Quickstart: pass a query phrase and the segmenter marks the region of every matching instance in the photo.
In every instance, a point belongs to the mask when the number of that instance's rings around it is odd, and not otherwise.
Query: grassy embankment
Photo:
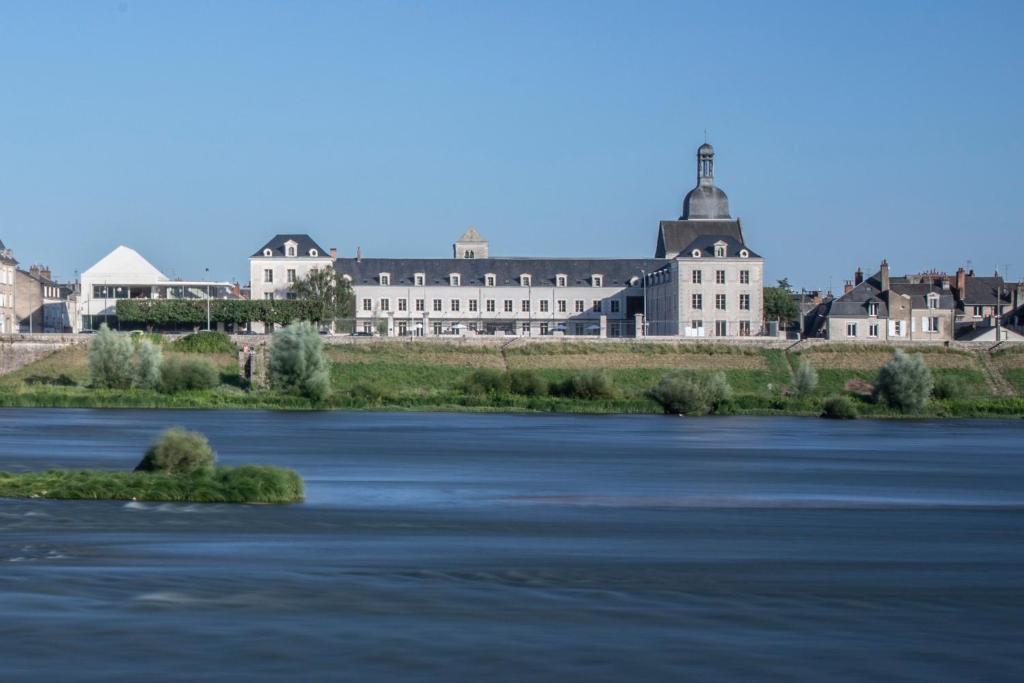
[[[659,413],[662,409],[646,394],[667,372],[715,370],[723,371],[734,393],[727,412],[742,414],[820,414],[823,399],[835,394],[853,396],[862,415],[878,417],[905,416],[871,401],[869,394],[880,367],[892,357],[892,349],[874,346],[833,345],[812,347],[797,354],[780,350],[708,344],[584,343],[511,344],[505,348],[423,341],[414,343],[385,343],[329,346],[326,353],[331,361],[332,395],[323,405],[268,390],[247,391],[237,378],[237,359],[230,353],[202,354],[216,364],[224,381],[218,388],[167,394],[156,391],[112,391],[90,389],[85,348],[65,349],[0,379],[0,406],[313,409],[320,408],[505,411],[523,410],[576,413]],[[919,348],[936,378],[950,378],[958,387],[954,398],[932,400],[919,416],[1024,416],[1024,349],[1009,348],[991,355],[936,347]],[[609,397],[584,399],[548,394],[525,396],[505,391],[480,393],[465,390],[466,378],[476,369],[529,370],[552,387],[582,371],[599,370],[609,378],[613,390]],[[801,360],[817,368],[820,386],[810,397],[790,396],[792,371]],[[164,357],[176,354],[171,345],[164,345]]]

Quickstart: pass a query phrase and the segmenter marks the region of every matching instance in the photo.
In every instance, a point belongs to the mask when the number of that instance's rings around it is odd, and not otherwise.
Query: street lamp
[[[209,280],[209,270],[208,266],[205,270],[207,282],[207,331],[211,331],[211,288]]]
[[[641,270],[643,282],[643,315],[642,332],[645,339],[648,335],[648,325],[647,302],[647,275],[645,270]]]

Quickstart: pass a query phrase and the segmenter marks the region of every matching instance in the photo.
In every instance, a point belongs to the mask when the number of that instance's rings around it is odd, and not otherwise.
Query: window
[[[927,299],[927,307],[930,309],[938,309],[938,297],[934,295],[929,295]]]
[[[470,299],[468,303],[468,310],[471,312],[478,312],[478,300],[474,299]]]
[[[390,286],[391,282],[389,273],[379,273],[379,284],[382,286]]]
[[[717,320],[715,323],[715,335],[721,337],[727,336],[727,332],[728,326],[727,321]]]
[[[585,332],[583,323],[574,323],[574,334],[578,336],[583,335]]]
[[[539,333],[542,335],[548,335],[549,333],[549,327],[548,323],[540,323],[539,328]]]
[[[432,326],[434,335],[442,335],[442,323],[438,322],[434,322]]]
[[[364,323],[363,324],[363,332],[367,334],[372,334],[373,332],[373,327],[372,323],[366,322]]]
[[[744,259],[749,257],[749,251],[746,249],[741,249],[739,253],[739,256]]]
[[[469,259],[471,259],[475,258],[475,251],[473,250],[466,250],[464,253],[464,258]]]
[[[739,321],[739,336],[750,336],[751,332],[751,324],[749,320]]]
[[[696,330],[703,330],[703,321],[698,319],[693,319],[695,320],[691,320],[691,329]]]
[[[362,311],[372,311],[372,300],[369,298],[364,298],[362,301]]]
[[[390,311],[390,299],[383,296],[380,300],[380,310],[385,311]]]
[[[716,244],[715,247],[715,256],[720,258],[726,256],[726,245]]]
[[[578,313],[584,312],[585,308],[585,302],[582,300],[574,300],[574,311]]]
[[[875,318],[878,314],[879,304],[876,302],[869,302],[868,305],[868,312],[869,316],[874,316]]]
[[[452,286],[461,286],[461,278],[459,274],[451,274],[449,277],[451,287]]]
[[[415,299],[415,310],[418,312],[423,312],[425,309],[425,299]]]
[[[521,300],[521,311],[524,312],[528,312],[531,310],[530,305],[530,300]]]
[[[692,309],[698,310],[702,309],[702,294],[696,293],[691,295],[691,305]]]
[[[529,335],[531,331],[530,324],[528,323],[522,323],[520,329],[522,335]]]
[[[567,313],[567,300],[557,300],[557,312],[562,313]]]
[[[925,327],[925,332],[939,332],[939,318],[933,316],[931,317],[927,317],[924,319]]]
[[[742,310],[750,310],[750,294],[739,294],[739,308]]]
[[[879,335],[879,323],[871,323],[868,327],[868,336],[872,338],[877,338]]]
[[[273,255],[271,249],[267,248],[268,249],[264,249],[263,254],[265,257],[269,257]]]
[[[298,297],[296,293],[292,292],[288,292],[287,294],[286,292],[286,299],[289,300],[296,300]]]
[[[433,307],[433,311],[438,312],[442,311],[442,299],[433,299],[432,305]]]
[[[691,275],[692,283],[695,284],[702,284],[702,270],[693,270]]]
[[[408,325],[407,321],[399,321],[397,325],[398,331],[398,336],[408,336]]]
[[[903,336],[902,327],[902,321],[896,320],[898,321],[894,321],[893,326],[895,336]]]
[[[492,299],[488,299],[485,303],[485,310],[488,312],[493,312],[496,310],[495,305],[496,301]]]
[[[620,312],[620,301],[616,300],[612,300],[610,303],[611,308],[610,309],[611,313],[616,313]]]
[[[595,287],[603,287],[603,276],[595,273],[592,277],[592,285]]]
[[[485,286],[491,287],[495,286],[496,282],[496,276],[492,274],[487,274],[485,277]]]
[[[556,280],[556,286],[563,287],[567,286],[567,277],[564,275],[557,275]]]
[[[726,310],[726,294],[715,294],[715,306],[717,310]]]
[[[450,299],[450,310],[454,312],[460,311],[460,300],[456,299]]]
[[[264,269],[264,276],[263,283],[273,283],[273,269]]]
[[[522,274],[520,277],[520,285],[526,287],[530,287],[532,282],[530,274]]]
[[[287,256],[290,257],[294,257],[296,254],[296,250],[295,246],[288,246],[287,249]]]
[[[405,298],[398,298],[398,311],[408,311],[408,300]]]
[[[414,276],[414,282],[415,286],[424,286],[425,280],[425,275],[422,273],[416,273]]]
[[[696,249],[692,250],[691,255],[694,258],[701,258],[702,255],[700,250],[699,249]]]
[[[593,312],[598,313],[602,313],[602,302],[599,300],[594,300],[592,303]]]
[[[266,300],[273,301],[274,299],[274,294],[269,292],[264,294],[264,299]]]
[[[540,312],[548,312],[549,308],[549,301],[545,299],[539,302],[540,306]]]
[[[739,273],[739,278],[740,284],[750,284],[750,270],[741,270]]]
[[[973,317],[982,317],[984,313],[984,306],[973,306]]]
[[[849,322],[847,324],[846,331],[847,337],[857,337],[857,323]]]
[[[715,270],[715,278],[716,284],[725,284],[726,280],[725,275],[726,275],[725,270]]]
[[[309,250],[309,255],[312,257],[318,257],[319,253],[315,248]]]
[[[513,312],[513,300],[509,299],[505,299],[503,303],[503,307],[505,312],[509,312],[509,313]]]
[[[296,269],[288,269],[286,273],[286,279],[287,283],[292,283],[296,282]]]

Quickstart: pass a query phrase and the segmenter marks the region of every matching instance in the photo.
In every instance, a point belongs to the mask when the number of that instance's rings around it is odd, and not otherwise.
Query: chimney
[[[361,247],[357,246],[356,251],[356,261],[361,263],[362,259]]]
[[[844,283],[844,289],[843,291],[844,295],[850,293],[853,289],[853,285],[851,281],[847,280]]]
[[[854,286],[860,285],[863,281],[863,271],[859,266],[854,275]]]
[[[52,280],[52,272],[50,267],[45,266],[40,269],[40,274],[44,279],[48,280]]]
[[[332,259],[337,259],[337,248],[335,247],[331,247],[330,250],[330,255]]]
[[[890,289],[889,263],[884,258],[880,266],[880,289],[884,292]]]
[[[956,288],[958,297],[962,300],[965,294],[966,282],[966,273],[964,267],[959,267],[955,274],[956,282],[955,286]]]
[[[29,269],[29,274],[34,277],[38,277],[40,274],[40,265],[32,264]]]

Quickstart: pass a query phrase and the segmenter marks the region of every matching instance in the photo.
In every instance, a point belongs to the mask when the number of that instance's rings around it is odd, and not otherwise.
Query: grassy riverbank
[[[864,417],[908,417],[870,400],[870,389],[880,367],[892,357],[892,348],[848,345],[815,346],[796,354],[781,350],[708,344],[609,344],[573,342],[506,346],[420,342],[328,346],[326,351],[331,363],[331,397],[323,403],[267,390],[247,391],[238,378],[236,357],[227,352],[198,354],[212,361],[222,376],[220,387],[166,394],[153,390],[101,390],[89,388],[87,351],[80,347],[62,350],[0,379],[0,406],[144,408],[384,409],[407,410],[524,411],[579,413],[659,413],[662,408],[647,395],[665,374],[680,371],[721,370],[732,389],[732,398],[724,408],[727,413],[819,415],[823,399],[833,395],[850,395]],[[956,388],[955,396],[932,400],[916,417],[1024,416],[1024,350],[1011,347],[993,354],[924,346],[920,350],[936,379],[948,379]],[[581,372],[598,370],[606,376],[612,389],[606,396],[586,399],[552,393],[529,396],[506,391],[468,391],[466,380],[477,369],[530,372],[546,386],[557,387]],[[792,396],[793,371],[801,361],[816,368],[820,383],[813,395],[801,397]],[[178,353],[169,347],[164,356]]]

